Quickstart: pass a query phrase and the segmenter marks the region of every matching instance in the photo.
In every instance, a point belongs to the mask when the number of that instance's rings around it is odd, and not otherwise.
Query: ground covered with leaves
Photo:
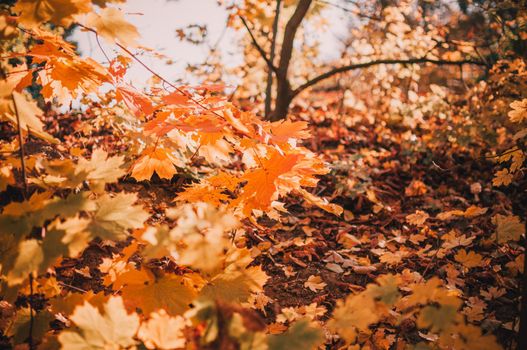
[[[220,349],[224,350],[325,349],[509,349],[515,347],[519,320],[520,282],[524,267],[525,224],[517,213],[525,213],[523,166],[527,100],[523,94],[527,69],[522,59],[498,61],[488,73],[487,79],[455,93],[436,85],[400,101],[396,110],[374,99],[374,111],[347,99],[344,91],[322,87],[299,97],[287,119],[271,122],[255,114],[258,104],[251,99],[230,100],[223,85],[177,86],[158,75],[126,47],[136,47],[137,32],[116,8],[94,1],[100,12],[90,13],[92,3],[71,2],[69,7],[40,12],[31,1],[19,1],[2,16],[5,59],[0,90],[0,160],[0,347],[20,349]],[[75,21],[86,31],[117,46],[121,52],[104,65],[78,55],[59,30]],[[152,75],[152,83],[145,92],[126,83],[126,70],[136,60]],[[397,80],[378,95],[402,93]],[[74,100],[81,100],[79,108],[63,108]],[[97,91],[103,83],[110,87],[106,92]],[[96,101],[86,96],[98,92]]]

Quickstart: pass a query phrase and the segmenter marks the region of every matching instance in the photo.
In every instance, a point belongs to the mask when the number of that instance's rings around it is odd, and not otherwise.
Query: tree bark
[[[521,295],[520,318],[520,326],[518,336],[518,345],[517,349],[522,350],[527,349],[527,219],[525,223],[526,227],[526,234],[524,240],[524,264],[522,276]]]
[[[286,26],[283,38],[279,64],[276,75],[277,81],[277,95],[274,112],[270,115],[270,119],[274,121],[286,118],[289,105],[292,99],[291,94],[292,93],[288,79],[288,71],[292,54],[294,41],[296,33],[312,2],[312,0],[300,0],[293,14],[289,20]]]

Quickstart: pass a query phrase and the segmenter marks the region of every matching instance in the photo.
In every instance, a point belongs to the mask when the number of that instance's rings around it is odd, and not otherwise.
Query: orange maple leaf
[[[278,151],[273,150],[268,158],[260,159],[260,167],[246,173],[240,180],[247,182],[242,191],[242,194],[230,205],[237,206],[241,201],[245,203],[243,211],[248,217],[253,209],[265,210],[269,208],[272,201],[278,199],[278,189],[276,183],[280,176],[291,171],[297,162],[302,156],[298,154],[291,154],[281,155]]]
[[[137,160],[132,169],[132,177],[139,181],[145,180],[149,180],[155,171],[160,178],[171,179],[177,172],[173,164],[178,164],[178,161],[166,149],[159,147],[149,147],[143,152],[141,157]]]

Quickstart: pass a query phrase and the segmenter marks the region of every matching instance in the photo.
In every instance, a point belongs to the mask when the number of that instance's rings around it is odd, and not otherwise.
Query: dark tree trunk
[[[524,264],[522,277],[521,288],[521,295],[520,318],[520,326],[518,338],[518,350],[523,350],[527,349],[527,219],[525,223],[526,227],[526,234],[524,238]]]
[[[280,120],[286,118],[289,110],[289,107],[293,97],[288,81],[286,80],[277,79],[277,95],[275,103],[275,108],[269,119],[272,121]]]
[[[312,2],[312,0],[299,0],[298,4],[293,14],[287,24],[284,33],[280,55],[280,60],[276,75],[277,83],[277,94],[274,112],[270,115],[270,119],[274,121],[286,118],[289,105],[293,97],[288,79],[288,72],[293,50],[293,45],[296,33]]]

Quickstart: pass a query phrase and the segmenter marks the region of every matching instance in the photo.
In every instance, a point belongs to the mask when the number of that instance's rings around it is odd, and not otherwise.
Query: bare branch
[[[350,65],[334,68],[314,78],[309,80],[295,89],[292,93],[293,97],[297,95],[303,90],[316,84],[337,74],[353,70],[366,68],[377,65],[384,64],[415,64],[428,63],[438,65],[453,65],[460,66],[468,64],[488,67],[488,64],[484,62],[470,59],[455,61],[442,60],[432,59],[424,57],[425,58],[399,59],[384,59]]]
[[[257,50],[266,63],[269,68],[270,69],[276,74],[278,74],[278,69],[273,65],[272,61],[270,61],[262,47],[259,45],[256,39],[248,25],[244,17],[240,16],[239,16],[243,24],[247,30],[251,38],[253,45]]]
[[[271,63],[274,63],[276,43],[276,40],[278,32],[278,26],[281,7],[281,0],[276,0],[275,16],[273,20],[272,31],[271,45],[270,56],[269,58]],[[272,89],[273,83],[273,79],[272,72],[269,68],[268,72],[265,99],[264,108],[264,112],[265,118],[268,118],[271,112]]]

